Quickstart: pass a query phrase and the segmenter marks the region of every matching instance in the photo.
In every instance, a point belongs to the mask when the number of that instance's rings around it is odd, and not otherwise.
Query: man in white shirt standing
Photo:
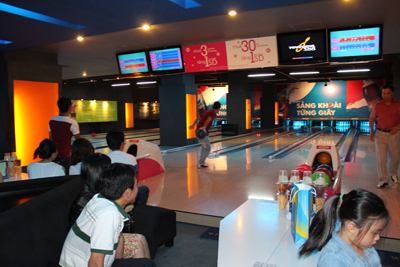
[[[107,134],[106,138],[108,146],[112,151],[107,154],[110,158],[113,163],[122,163],[130,165],[134,169],[135,173],[139,170],[138,169],[136,158],[133,155],[123,152],[125,144],[125,140],[123,131],[118,129],[111,129]],[[138,187],[138,193],[134,205],[146,205],[148,198],[149,193],[149,189],[146,185],[142,185]]]
[[[71,149],[71,139],[73,135],[76,139],[80,139],[80,132],[78,123],[73,119],[69,117],[72,108],[72,104],[71,99],[65,97],[61,97],[57,102],[59,110],[59,115],[52,118],[49,123],[49,137],[57,143],[58,147],[58,155],[55,162],[61,165],[65,168],[67,176],[69,169],[70,165]]]

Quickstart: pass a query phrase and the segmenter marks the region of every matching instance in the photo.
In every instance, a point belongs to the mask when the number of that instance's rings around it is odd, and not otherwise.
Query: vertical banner
[[[251,117],[251,99],[246,99],[246,129],[251,129],[252,127],[251,120],[252,122]]]
[[[133,103],[125,103],[125,114],[126,128],[133,128],[134,126],[134,112]]]
[[[185,72],[199,72],[216,71],[227,70],[228,68],[227,64],[226,49],[225,42],[218,42],[214,43],[210,43],[197,45],[187,46],[183,46],[182,49],[185,65]]]
[[[278,57],[276,40],[276,36],[268,36],[270,37],[253,38],[229,41],[225,42],[228,62],[228,70],[241,69],[253,68],[272,67],[278,65]]]
[[[190,129],[190,127],[193,123],[197,117],[196,107],[197,99],[196,95],[188,94],[186,94],[186,123],[187,139],[195,138],[195,129]]]

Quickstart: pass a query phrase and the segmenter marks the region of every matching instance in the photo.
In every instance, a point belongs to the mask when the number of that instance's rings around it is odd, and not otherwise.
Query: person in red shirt
[[[209,137],[209,130],[216,115],[219,111],[221,107],[221,106],[220,102],[216,101],[213,105],[212,109],[206,111],[202,114],[201,115],[199,123],[197,124],[196,131],[200,129],[205,129],[207,134],[205,138],[201,139],[197,138],[198,142],[202,144],[201,152],[200,155],[198,163],[198,167],[201,168],[206,168],[209,166],[205,164],[205,160],[209,154],[211,150],[211,145]],[[189,128],[193,129],[195,124],[197,120],[197,118],[194,124]]]
[[[55,162],[63,166],[68,174],[69,169],[70,165],[71,149],[71,139],[73,135],[76,140],[80,138],[79,124],[75,120],[69,117],[72,108],[72,104],[71,99],[66,97],[62,97],[57,101],[57,105],[59,109],[59,115],[52,118],[49,123],[49,133],[50,139],[52,139],[57,143],[58,147],[58,155]]]
[[[371,141],[375,141],[377,160],[378,173],[380,177],[380,181],[376,187],[379,189],[387,185],[390,177],[393,182],[398,183],[398,178],[397,171],[399,166],[400,156],[400,101],[393,99],[394,93],[394,87],[389,85],[384,85],[381,90],[383,100],[375,104],[371,113],[369,121],[370,129],[370,137]],[[377,129],[376,133],[373,132],[374,123],[376,118],[378,118]],[[387,159],[389,157],[388,169],[386,166]]]

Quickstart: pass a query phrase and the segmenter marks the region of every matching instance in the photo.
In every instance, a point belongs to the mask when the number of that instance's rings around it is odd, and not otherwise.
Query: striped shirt
[[[116,250],[118,243],[120,234],[124,225],[124,221],[128,219],[128,215],[116,202],[106,199],[100,194],[96,194],[87,204],[75,223],[70,230],[64,243],[59,263],[59,266],[67,267],[76,266],[87,266],[92,252],[97,253],[105,254],[104,266],[111,266],[115,258]]]

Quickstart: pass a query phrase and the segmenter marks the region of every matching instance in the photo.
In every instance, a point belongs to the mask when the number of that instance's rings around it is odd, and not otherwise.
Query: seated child
[[[389,214],[382,200],[377,195],[365,190],[359,189],[354,190],[347,194],[337,195],[330,197],[324,206],[321,221],[315,230],[301,248],[299,255],[308,255],[316,249],[321,250],[321,255],[317,266],[325,267],[336,266],[362,267],[367,266],[382,266],[377,252],[373,246],[380,238],[380,234],[389,222],[390,218]],[[341,200],[343,200],[339,208],[338,205]]]
[[[94,153],[94,148],[90,141],[88,139],[84,138],[79,138],[81,139],[76,139],[73,143],[71,147],[71,161],[70,163],[71,165],[69,169],[69,175],[77,175],[81,174],[81,163],[84,158]]]
[[[101,193],[94,195],[92,199],[88,202],[69,232],[67,237],[64,243],[59,263],[60,266],[125,266],[129,261],[136,262],[131,266],[155,266],[154,262],[149,259],[122,259],[124,248],[124,238],[121,232],[128,215],[122,208],[133,202],[137,193],[137,180],[131,178],[134,177],[134,170],[128,165],[116,163],[102,170],[97,185]],[[140,243],[136,252],[132,257],[144,257],[149,256],[148,248],[144,248],[147,243],[143,237],[144,242]]]
[[[53,162],[56,158],[58,153],[57,144],[51,139],[44,139],[34,153],[34,159],[36,159],[38,155],[42,160],[38,162],[30,163],[27,168],[29,179],[32,179],[48,177],[64,176],[65,172],[64,168],[60,165]]]

